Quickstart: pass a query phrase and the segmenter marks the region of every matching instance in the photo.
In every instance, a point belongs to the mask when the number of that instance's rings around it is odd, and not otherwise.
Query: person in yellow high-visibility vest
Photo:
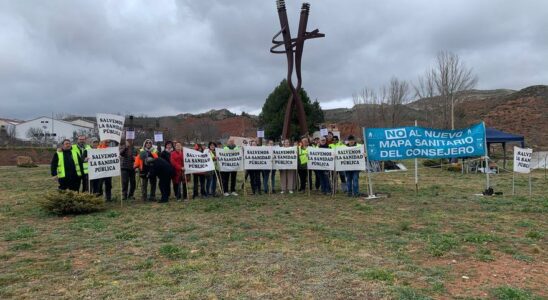
[[[334,175],[335,176],[334,180],[336,184],[336,180],[337,181],[336,176],[338,173],[341,183],[341,190],[344,194],[345,193],[347,192],[347,188],[345,172],[337,171],[336,171]],[[334,135],[333,137],[333,141],[329,146],[329,148],[334,149],[338,148],[343,147],[345,146],[343,142],[341,142],[338,136]]]
[[[310,187],[312,183],[311,172],[310,173],[307,166],[308,158],[308,153],[309,141],[308,137],[301,138],[301,144],[298,148],[298,173],[300,185],[299,190],[301,192],[306,192],[307,180]]]
[[[72,144],[72,151],[76,152],[80,158],[80,168],[82,172],[81,180],[82,188],[82,192],[89,192],[88,175],[88,165],[87,150],[91,149],[90,145],[86,144],[86,139],[87,139],[85,135],[80,135],[77,140],[77,144]]]
[[[59,182],[59,190],[66,190],[79,191],[82,174],[81,165],[81,159],[75,151],[73,151],[71,141],[67,139],[63,140],[61,149],[54,154],[51,163],[51,175]]]

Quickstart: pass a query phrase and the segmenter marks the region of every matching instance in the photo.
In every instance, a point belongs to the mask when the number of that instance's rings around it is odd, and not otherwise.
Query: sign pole
[[[548,151],[544,157],[544,180],[546,180],[546,163],[548,160]]]
[[[484,170],[486,174],[486,190],[488,190],[490,186],[489,177],[489,170],[490,172],[489,164],[489,160],[488,156],[489,154],[487,140],[486,135],[485,122],[481,122],[483,123],[484,131],[484,136],[485,144],[484,142],[485,148],[485,166]]]
[[[415,176],[415,186],[416,194],[418,194],[418,160],[416,157],[414,160]],[[417,120],[415,120],[415,128],[417,125]]]
[[[531,199],[532,196],[532,187],[531,178],[532,176],[530,171],[529,176],[529,195]]]

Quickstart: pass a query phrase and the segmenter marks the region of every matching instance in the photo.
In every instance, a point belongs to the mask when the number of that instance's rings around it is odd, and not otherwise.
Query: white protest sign
[[[264,130],[260,129],[257,131],[257,138],[264,138],[264,132],[265,134]]]
[[[523,173],[530,173],[530,166],[533,150],[528,148],[522,148],[514,146],[514,163],[513,170],[514,172]]]
[[[328,129],[326,128],[321,128],[320,131],[320,136],[324,137],[328,135]]]
[[[119,151],[119,147],[108,147],[110,148],[92,149],[87,150],[89,167],[88,165],[88,175],[90,180],[98,179],[108,177],[120,176],[121,172],[120,164]]]
[[[183,148],[183,155],[185,171],[185,174],[189,174],[206,172],[216,170],[212,159],[208,151],[202,152],[187,148]]]
[[[272,169],[272,147],[249,146],[243,148],[244,160],[244,169],[249,170],[268,170]]]
[[[335,160],[334,153],[333,149],[327,148],[320,148],[308,147],[308,157],[307,168],[310,170],[318,170],[333,171],[335,168]]]
[[[358,146],[350,147],[343,147],[335,148],[335,167],[337,171],[365,171],[366,167],[365,156],[365,150],[363,145]]]
[[[159,142],[163,142],[163,133],[161,132],[155,132],[154,135],[154,140],[156,143]]]
[[[131,130],[127,130],[129,131],[126,131],[126,139],[130,140],[131,138],[131,140],[135,139],[135,131]]]
[[[298,159],[298,152],[297,147],[281,147],[277,146],[272,148],[273,154],[273,169],[280,170],[296,170],[298,166],[297,157]]]
[[[97,123],[99,134],[100,140],[111,140],[115,141],[119,143],[124,129],[124,125],[125,117],[116,115],[108,114],[97,114]]]
[[[217,162],[219,166],[219,171],[224,172],[243,171],[243,155],[241,149],[236,149],[232,150],[228,149],[217,148],[216,150]]]

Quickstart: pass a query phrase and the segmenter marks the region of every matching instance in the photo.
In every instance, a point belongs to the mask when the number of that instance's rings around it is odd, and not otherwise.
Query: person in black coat
[[[160,202],[164,203],[168,202],[170,194],[170,182],[173,175],[173,168],[169,162],[164,159],[160,158],[156,158],[148,157],[145,162],[149,168],[148,176],[156,176],[159,180],[159,186],[161,194],[161,198]]]
[[[65,139],[62,144],[62,148],[57,152],[54,155],[51,162],[51,174],[53,178],[58,180],[59,186],[59,190],[70,190],[78,192],[80,187],[81,177],[81,172],[80,165],[82,164],[81,157],[72,155],[72,145],[70,140]],[[60,154],[64,157],[61,165],[59,159]],[[75,162],[75,156],[77,160]]]

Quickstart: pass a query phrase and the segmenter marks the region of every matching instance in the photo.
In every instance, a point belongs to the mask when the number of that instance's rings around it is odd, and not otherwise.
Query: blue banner
[[[364,135],[366,142],[366,147],[369,160],[399,160],[417,158],[446,158],[469,157],[476,157],[485,155],[486,148],[485,126],[483,122],[468,128],[453,130],[448,130],[434,129],[414,126],[395,128],[372,128],[364,129]]]

